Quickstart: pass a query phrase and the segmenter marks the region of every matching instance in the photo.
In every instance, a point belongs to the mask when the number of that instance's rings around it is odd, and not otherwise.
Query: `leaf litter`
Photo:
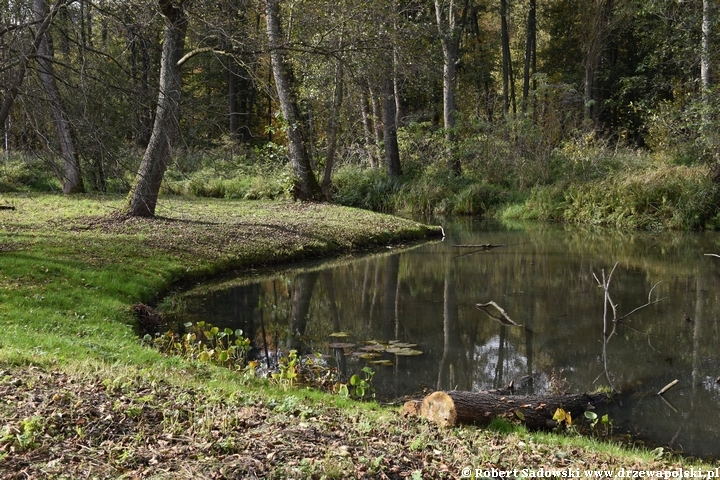
[[[535,442],[531,433],[502,434],[467,426],[446,430],[422,421],[402,418],[394,408],[372,413],[359,408],[338,408],[331,402],[309,402],[289,391],[284,399],[273,399],[251,390],[224,396],[207,389],[171,385],[162,381],[149,381],[140,375],[111,382],[88,374],[80,378],[68,373],[37,367],[0,364],[0,479],[51,478],[198,478],[202,479],[271,478],[458,478],[463,467],[484,469],[541,468],[636,468],[612,452],[588,452],[579,447],[557,446]],[[668,464],[658,460],[642,463],[643,469],[660,468]]]

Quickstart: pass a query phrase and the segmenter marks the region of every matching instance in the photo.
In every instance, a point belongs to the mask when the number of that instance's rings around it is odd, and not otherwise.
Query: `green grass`
[[[645,165],[639,168],[614,172],[602,177],[583,181],[577,178],[551,185],[534,187],[524,202],[505,206],[498,215],[510,219],[554,221],[595,225],[607,225],[622,229],[663,230],[717,229],[720,225],[719,213],[720,188],[711,182],[706,166],[658,165]]]

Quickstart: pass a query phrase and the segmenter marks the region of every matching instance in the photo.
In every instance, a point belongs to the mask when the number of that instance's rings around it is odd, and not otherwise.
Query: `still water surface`
[[[466,220],[444,225],[448,237],[443,241],[346,260],[308,265],[273,275],[222,281],[184,293],[188,319],[241,329],[253,340],[255,356],[273,363],[279,355],[293,348],[303,353],[322,352],[348,377],[368,363],[356,357],[339,355],[327,345],[340,341],[361,345],[368,340],[397,340],[415,344],[424,354],[406,358],[384,354],[395,363],[391,367],[372,366],[376,373],[373,382],[381,399],[395,398],[429,389],[479,390],[505,386],[512,380],[525,393],[547,393],[553,374],[566,382],[566,391],[583,392],[606,386],[633,393],[609,411],[618,431],[630,431],[656,445],[665,445],[699,456],[720,458],[720,258],[703,255],[720,252],[720,236],[715,233],[626,233],[535,225],[518,227]],[[603,290],[595,279],[608,275],[617,261],[608,292],[620,317],[645,304],[661,299],[623,319],[607,342],[603,358]],[[493,300],[520,326],[506,326],[475,306]],[[675,378],[680,382],[661,397],[655,394]],[[470,244],[505,245],[489,249],[456,247]],[[331,332],[350,332],[348,339],[332,338]],[[610,309],[607,332],[613,328]]]

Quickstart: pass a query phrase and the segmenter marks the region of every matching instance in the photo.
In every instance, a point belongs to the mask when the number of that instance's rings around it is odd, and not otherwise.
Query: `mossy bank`
[[[508,435],[471,428],[441,430],[426,424],[401,419],[394,409],[349,402],[339,397],[298,389],[280,390],[264,381],[205,364],[165,356],[143,345],[133,331],[131,305],[150,301],[180,282],[242,268],[337,254],[440,235],[439,229],[394,217],[332,205],[177,198],[162,198],[156,219],[125,218],[117,214],[123,198],[103,196],[5,195],[2,200],[16,209],[0,211],[0,431],[0,478],[458,478],[462,468],[590,468],[643,466],[656,469],[689,462],[655,454],[639,454],[596,443],[530,434],[521,430]]]

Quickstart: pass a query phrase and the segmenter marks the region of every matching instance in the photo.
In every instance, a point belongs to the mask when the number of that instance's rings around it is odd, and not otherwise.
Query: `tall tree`
[[[599,88],[597,76],[601,58],[607,44],[610,27],[610,19],[613,7],[613,0],[585,0],[584,10],[586,39],[584,66],[584,116],[586,121],[597,121],[599,113]]]
[[[514,86],[513,71],[510,46],[510,39],[508,21],[508,4],[507,0],[500,0],[501,39],[502,59],[503,87],[503,113],[507,118],[511,107],[514,115],[516,112],[515,95]]]
[[[459,48],[464,20],[467,14],[468,0],[464,0],[459,20],[455,0],[435,0],[436,20],[443,53],[443,116],[446,141],[449,147],[448,153],[451,170],[457,174],[461,174],[461,165],[459,160],[454,154],[453,145],[456,139],[455,130],[455,118],[456,112],[455,89],[457,64],[459,59]]]
[[[297,183],[296,196],[303,200],[319,199],[321,190],[311,166],[311,161],[307,143],[307,137],[302,124],[302,120],[295,91],[295,81],[292,69],[286,58],[286,50],[282,33],[279,5],[279,0],[265,0],[266,19],[272,69],[281,109],[286,125],[286,132],[288,139],[290,157]]]
[[[154,216],[158,196],[162,180],[167,167],[171,151],[179,134],[179,112],[182,83],[181,68],[179,61],[183,57],[187,27],[187,18],[185,10],[187,0],[157,0],[165,23],[159,85],[159,94],[153,130],[142,160],[136,179],[129,193],[125,212],[132,216]]]
[[[382,99],[381,103],[382,107],[383,133],[385,156],[387,173],[390,178],[398,178],[402,174],[397,137],[396,112],[396,106],[394,96],[392,57],[388,55],[389,59],[386,63],[386,67],[383,78]]]
[[[53,115],[55,128],[60,146],[60,151],[64,164],[64,169],[55,168],[58,177],[62,185],[63,193],[69,194],[85,192],[80,167],[80,163],[76,151],[71,129],[70,122],[57,87],[56,78],[53,64],[54,56],[50,34],[47,30],[42,37],[37,48],[37,57],[39,65],[39,75]],[[50,11],[46,0],[34,0],[35,20],[41,24],[49,15]]]
[[[51,11],[43,18],[36,31],[31,44],[25,53],[22,54],[19,60],[15,77],[6,92],[0,109],[0,126],[4,127],[15,100],[19,94],[19,90],[26,76],[28,63],[30,59],[36,55],[38,49],[53,21],[61,9],[72,3],[75,0],[58,0],[54,5]]]
[[[325,167],[323,181],[321,187],[323,195],[328,200],[330,196],[331,179],[332,171],[334,166],[337,146],[337,137],[339,112],[343,99],[343,73],[342,62],[338,60],[335,66],[335,73],[333,85],[332,106],[331,110],[328,115],[327,136],[327,150]]]
[[[523,81],[523,86],[522,109],[523,115],[527,112],[530,88],[532,75],[537,72],[537,56],[536,51],[537,37],[536,14],[536,0],[529,0],[529,6],[526,30],[526,38]],[[533,78],[532,83],[533,90],[536,90],[535,81]]]

